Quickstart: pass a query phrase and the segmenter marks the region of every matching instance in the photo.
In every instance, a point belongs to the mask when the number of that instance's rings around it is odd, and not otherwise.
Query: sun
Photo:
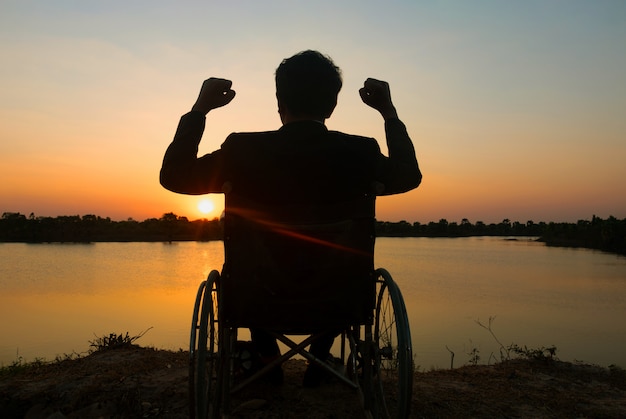
[[[204,198],[198,202],[198,210],[203,214],[208,214],[214,210],[215,208],[215,204],[209,199]]]

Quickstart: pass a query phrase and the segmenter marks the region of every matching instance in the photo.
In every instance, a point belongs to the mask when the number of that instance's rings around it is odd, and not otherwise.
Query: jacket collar
[[[328,130],[324,123],[320,121],[312,120],[303,120],[301,121],[296,121],[288,123],[282,126],[278,131],[285,132],[290,132],[302,130],[313,130],[323,132],[327,132]]]

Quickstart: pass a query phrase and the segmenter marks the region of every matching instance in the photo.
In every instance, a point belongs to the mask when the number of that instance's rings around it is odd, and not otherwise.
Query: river
[[[500,359],[498,339],[505,346],[512,344],[534,348],[556,346],[558,359],[626,367],[626,274],[626,257],[591,250],[548,247],[529,238],[472,237],[467,238],[378,238],[376,248],[376,265],[387,268],[399,285],[407,305],[413,342],[415,363],[422,369],[450,367],[452,351],[455,367],[470,363],[473,356],[479,355],[481,365]],[[88,352],[91,341],[111,333],[137,335],[150,328],[136,343],[166,349],[187,349],[192,307],[198,285],[212,269],[220,269],[223,259],[223,242],[180,242],[176,243],[0,244],[0,365]],[[490,325],[494,335],[478,324]]]

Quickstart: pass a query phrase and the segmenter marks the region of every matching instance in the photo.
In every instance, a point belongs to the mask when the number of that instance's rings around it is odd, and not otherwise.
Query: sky
[[[344,83],[334,115],[327,121],[328,128],[376,138],[386,153],[383,119],[360,101],[358,90],[368,76],[389,82],[394,103],[413,141],[424,178],[421,187],[408,193],[377,199],[377,219],[386,221],[435,222],[440,220],[497,223],[502,221],[573,222],[594,216],[626,218],[626,2],[619,0],[460,0],[312,1],[286,0],[180,1],[0,0],[0,211],[47,216],[95,214],[115,220],[159,218],[168,211],[192,219],[218,217],[223,207],[222,195],[193,196],[177,195],[162,188],[158,181],[160,164],[181,116],[190,110],[204,79],[214,76],[232,80],[237,96],[228,106],[210,112],[199,154],[215,151],[230,132],[279,129],[273,74],[281,60],[305,49],[316,49],[332,57],[343,73]]]

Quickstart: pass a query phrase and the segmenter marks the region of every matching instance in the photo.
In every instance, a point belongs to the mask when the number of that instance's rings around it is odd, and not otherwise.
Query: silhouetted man
[[[276,131],[230,134],[219,150],[198,158],[197,153],[205,125],[205,117],[208,112],[229,103],[235,96],[231,81],[217,78],[205,80],[192,110],[181,118],[173,141],[166,151],[160,175],[161,185],[172,191],[185,194],[223,193],[224,183],[231,182],[246,188],[256,202],[278,205],[296,203],[300,205],[339,202],[345,198],[345,191],[364,191],[378,184],[376,195],[398,194],[416,188],[422,180],[413,146],[403,123],[399,120],[386,82],[368,78],[359,92],[364,103],[378,111],[384,119],[389,157],[383,155],[375,139],[329,131],[324,124],[334,110],[342,83],[340,70],[330,59],[316,51],[307,50],[282,61],[275,74],[278,110],[283,126]],[[250,332],[263,360],[270,359],[280,353],[276,341],[263,331],[254,329]],[[320,359],[328,358],[335,334],[329,333],[327,337],[312,345],[311,352]],[[304,385],[311,386],[318,385],[321,378],[319,368],[312,363],[305,375]],[[255,173],[262,173],[265,187],[255,184]]]

